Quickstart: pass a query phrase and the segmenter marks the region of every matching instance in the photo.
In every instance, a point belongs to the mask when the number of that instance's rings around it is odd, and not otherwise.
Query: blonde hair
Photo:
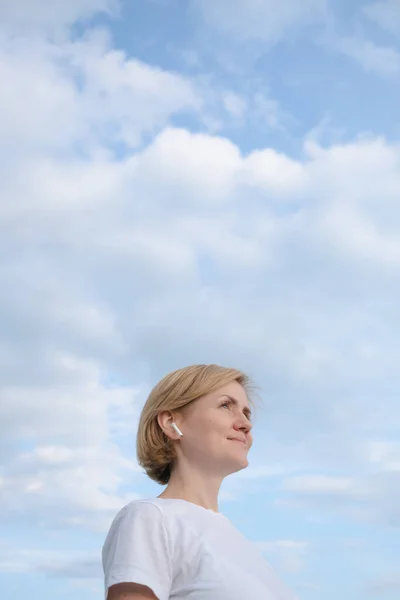
[[[143,467],[150,478],[163,485],[168,483],[175,454],[174,446],[158,424],[157,416],[162,410],[179,411],[198,398],[213,392],[225,385],[234,381],[243,386],[248,395],[251,383],[249,377],[239,370],[211,364],[212,365],[195,365],[176,370],[165,376],[152,390],[142,410],[137,433],[137,456],[139,464]]]

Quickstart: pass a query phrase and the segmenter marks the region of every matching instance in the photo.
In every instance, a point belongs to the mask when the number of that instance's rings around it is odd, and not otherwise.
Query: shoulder
[[[221,516],[187,502],[173,499],[155,499],[141,499],[135,500],[124,506],[116,515],[110,527],[106,542],[107,547],[113,539],[118,538],[120,543],[124,540],[131,545],[144,537],[155,542],[162,540],[172,556],[181,549],[193,544],[193,539],[211,532],[213,536],[220,529],[225,519]]]
[[[146,523],[151,526],[170,528],[174,528],[177,522],[184,520],[191,516],[187,514],[186,507],[176,502],[163,500],[155,498],[149,499],[138,499],[130,502],[120,509],[112,522],[110,529],[114,528],[123,523]]]
[[[110,525],[106,542],[115,536],[131,538],[131,540],[134,533],[136,538],[142,534],[146,534],[152,531],[168,538],[168,532],[167,519],[160,507],[154,500],[143,500],[141,499],[132,501],[123,507],[116,515]]]
[[[160,506],[157,502],[157,499],[138,499],[130,502],[120,509],[115,518],[116,520],[128,517],[139,516],[137,517],[149,515],[154,516],[158,515],[161,519],[164,515],[164,514]]]
[[[188,508],[189,504],[178,500],[171,500],[156,498],[149,499],[139,499],[132,501],[123,507],[116,515],[114,522],[122,520],[149,518],[154,519],[158,522],[164,522],[165,524],[178,520],[193,519],[195,515]]]
[[[134,583],[145,586],[152,590],[156,597],[163,600],[168,598],[173,576],[173,551],[171,541],[164,517],[159,507],[151,501],[141,500],[135,500],[122,508],[115,517],[110,527],[102,549],[102,559],[104,574],[105,588],[122,583]]]

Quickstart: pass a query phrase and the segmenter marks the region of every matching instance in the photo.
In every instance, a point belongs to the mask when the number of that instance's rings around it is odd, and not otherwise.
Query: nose
[[[250,432],[252,428],[252,424],[247,417],[243,414],[242,414],[236,418],[233,426],[236,431],[241,431],[245,433],[246,434],[250,433]]]

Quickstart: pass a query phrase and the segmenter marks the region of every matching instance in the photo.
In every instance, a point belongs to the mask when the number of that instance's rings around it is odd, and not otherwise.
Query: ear
[[[178,440],[180,437],[172,427],[172,422],[179,424],[177,417],[173,415],[170,411],[165,410],[158,413],[157,418],[158,423],[160,427],[167,437],[173,440]]]

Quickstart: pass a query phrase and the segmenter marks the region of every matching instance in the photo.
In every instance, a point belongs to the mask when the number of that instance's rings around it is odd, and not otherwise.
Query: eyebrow
[[[220,397],[224,397],[228,398],[231,403],[236,406],[239,406],[239,402],[233,397],[227,394],[224,394]],[[249,420],[250,420],[252,416],[252,412],[250,408],[249,407],[245,407],[243,410],[243,412]]]

